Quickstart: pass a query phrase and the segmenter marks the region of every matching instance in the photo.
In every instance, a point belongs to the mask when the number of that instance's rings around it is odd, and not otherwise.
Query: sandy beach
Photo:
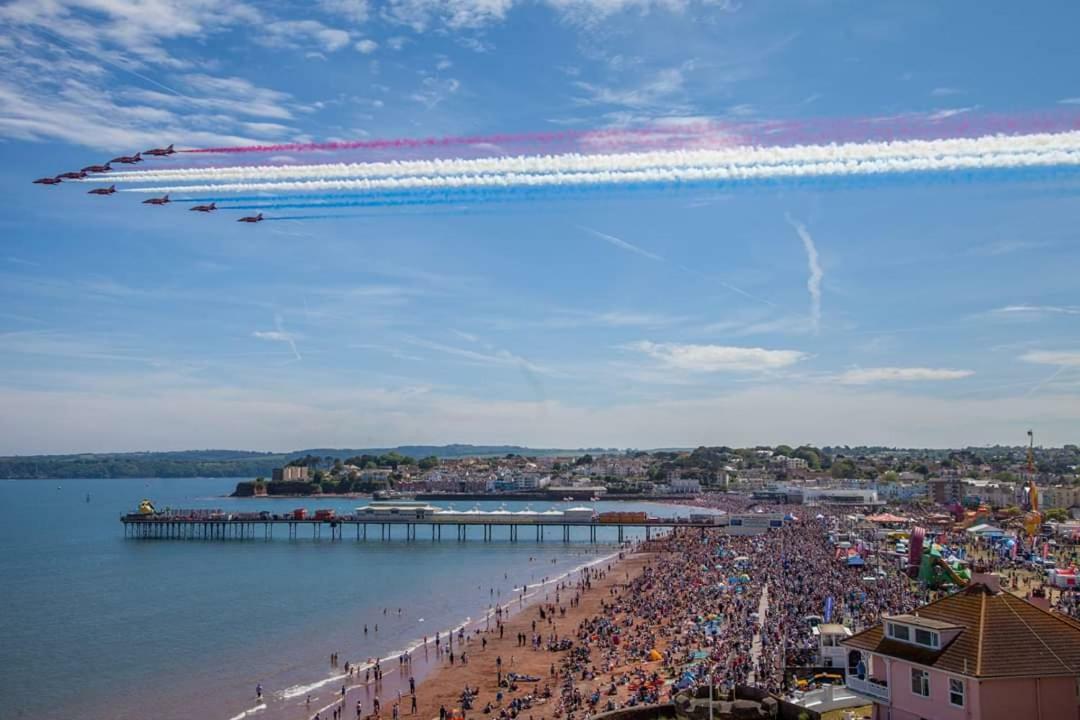
[[[462,636],[455,635],[452,650],[446,634],[442,634],[437,652],[433,637],[412,652],[412,670],[395,660],[382,662],[383,682],[365,681],[364,671],[347,680],[344,701],[340,700],[340,684],[331,684],[306,708],[303,717],[333,720],[335,710],[339,708],[338,718],[357,718],[357,702],[361,702],[362,717],[373,717],[376,697],[380,701],[380,717],[392,720],[400,692],[399,717],[439,718],[441,709],[467,717],[481,715],[489,702],[493,718],[515,698],[543,694],[545,686],[551,691],[551,698],[534,698],[523,714],[536,720],[555,717],[559,688],[551,669],[558,670],[567,651],[550,651],[547,646],[552,639],[574,638],[580,623],[601,613],[601,602],[609,602],[622,591],[626,583],[640,575],[653,553],[637,551],[576,571],[559,583],[535,589],[533,597],[503,602],[503,617],[473,623]],[[511,673],[536,677],[539,681],[518,681],[516,691],[503,686],[500,700],[499,674],[504,678]],[[464,688],[475,690],[470,709],[464,709],[461,701]],[[416,679],[416,706],[414,711],[409,684],[410,675]],[[596,687],[608,678],[599,675],[588,684]],[[534,634],[541,637],[538,649],[533,646]],[[520,644],[519,634],[524,635],[525,645]]]

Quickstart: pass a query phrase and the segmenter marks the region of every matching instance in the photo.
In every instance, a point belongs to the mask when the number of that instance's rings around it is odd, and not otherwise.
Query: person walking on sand
[[[362,703],[359,699],[356,704],[356,716],[357,720],[361,718],[363,714],[363,707]]]
[[[258,683],[256,687],[256,694],[257,700],[262,701],[263,689],[261,683]]]
[[[411,697],[411,714],[417,714],[417,699],[415,693]]]

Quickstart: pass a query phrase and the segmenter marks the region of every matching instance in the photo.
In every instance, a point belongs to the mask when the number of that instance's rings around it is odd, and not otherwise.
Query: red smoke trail
[[[455,148],[486,152],[502,152],[504,146],[513,146],[512,154],[541,154],[566,151],[602,154],[612,152],[632,152],[636,150],[693,149],[739,146],[782,146],[874,141],[890,141],[1056,132],[1080,129],[1080,114],[1064,112],[1047,112],[1035,114],[980,114],[959,110],[934,113],[911,113],[888,117],[828,118],[773,120],[671,122],[647,128],[588,130],[566,130],[547,132],[417,138],[405,138],[204,148],[179,151],[183,153],[234,155],[265,153],[366,150],[377,151],[434,150]]]
[[[548,144],[575,142],[587,138],[591,141],[601,142],[626,138],[645,138],[659,134],[670,135],[673,131],[658,129],[617,129],[619,130],[560,131],[541,133],[533,133],[386,139],[327,142],[319,143],[285,143],[281,144],[204,148],[179,151],[187,153],[212,153],[223,154],[358,150],[423,149],[462,146],[523,144],[521,143]]]

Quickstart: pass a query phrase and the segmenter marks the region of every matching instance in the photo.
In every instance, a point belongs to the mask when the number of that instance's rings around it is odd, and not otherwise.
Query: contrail
[[[820,265],[818,252],[812,237],[804,225],[792,219],[790,215],[784,215],[787,221],[800,237],[807,255],[809,276],[807,282],[807,287],[811,300],[811,310],[810,315],[812,328],[816,335],[820,330],[821,312],[821,285],[824,274]]]
[[[1044,168],[1080,166],[1080,149],[1066,147],[1042,151],[1026,152],[1001,151],[975,154],[867,159],[837,157],[832,159],[783,163],[700,165],[684,165],[652,166],[634,170],[617,168],[579,172],[573,167],[545,172],[504,172],[500,173],[341,179],[320,179],[285,182],[274,181],[153,186],[127,189],[123,192],[158,193],[252,193],[256,192],[321,193],[331,191],[358,191],[461,188],[518,188],[560,186],[573,187],[633,185],[638,184],[670,185],[727,182],[739,184],[759,180],[779,180],[818,177],[836,178],[898,174]]]
[[[127,183],[216,181],[221,182],[263,182],[293,180],[336,180],[516,174],[615,172],[665,168],[752,168],[792,166],[826,163],[868,163],[895,160],[939,160],[943,158],[975,159],[999,155],[1080,151],[1080,131],[1009,136],[816,145],[799,145],[784,147],[739,147],[705,150],[676,150],[607,154],[587,154],[525,155],[484,158],[458,158],[380,162],[245,166],[126,171],[88,178],[92,182]]]

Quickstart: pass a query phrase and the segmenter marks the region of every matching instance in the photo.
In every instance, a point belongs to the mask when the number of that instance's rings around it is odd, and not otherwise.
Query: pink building
[[[1080,720],[1080,623],[1066,616],[1048,612],[1010,593],[1000,592],[993,576],[984,576],[963,590],[917,609],[913,614],[888,617],[881,623],[841,642],[849,649],[847,687],[874,701],[873,720]]]

